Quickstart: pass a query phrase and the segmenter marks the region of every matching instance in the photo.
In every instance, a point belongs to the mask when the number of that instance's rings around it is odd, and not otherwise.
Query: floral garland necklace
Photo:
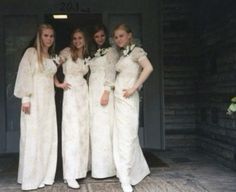
[[[89,57],[84,58],[84,63],[86,66],[87,62],[88,64],[91,59],[91,57],[87,56]]]
[[[126,47],[122,49],[123,56],[125,57],[129,55],[134,49],[136,46],[135,44],[130,44],[132,45],[127,45]]]
[[[52,59],[54,63],[57,67],[61,64],[60,63],[61,58],[56,54],[52,57]]]
[[[108,53],[108,48],[99,48],[94,55],[96,57],[100,57],[106,55],[107,51]]]

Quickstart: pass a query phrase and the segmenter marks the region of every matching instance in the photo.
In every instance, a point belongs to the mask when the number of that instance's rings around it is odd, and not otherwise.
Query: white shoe
[[[122,187],[123,192],[133,192],[133,189],[131,185],[129,184],[121,184],[121,189]]]
[[[66,180],[66,181],[68,185],[68,187],[75,189],[81,188],[80,187],[80,186],[78,182],[74,179],[75,180],[71,179],[73,180]]]
[[[43,183],[41,183],[38,188],[44,188],[45,186],[45,184]]]

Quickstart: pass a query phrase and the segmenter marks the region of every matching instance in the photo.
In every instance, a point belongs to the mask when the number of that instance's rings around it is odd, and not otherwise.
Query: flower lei
[[[87,64],[91,59],[91,57],[88,57],[84,58],[84,64]]]
[[[52,57],[52,60],[57,67],[59,66],[61,58],[56,54]]]
[[[125,56],[125,57],[129,55],[133,50],[136,46],[135,44],[130,44],[132,45],[129,45],[122,49],[123,50],[122,53],[123,51],[123,56]]]
[[[99,48],[94,55],[95,57],[99,57],[103,56],[108,52],[108,48]]]

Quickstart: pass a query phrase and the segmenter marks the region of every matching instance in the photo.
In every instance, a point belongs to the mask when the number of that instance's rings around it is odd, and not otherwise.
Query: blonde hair
[[[88,55],[88,42],[87,37],[84,31],[83,32],[80,28],[76,28],[73,32],[71,36],[71,41],[70,45],[71,51],[71,56],[73,61],[76,61],[78,58],[79,57],[77,49],[73,44],[73,37],[75,33],[81,33],[84,39],[85,44],[83,48],[82,53],[83,58],[87,57]]]
[[[133,42],[133,33],[131,29],[127,24],[122,23],[117,25],[116,25],[113,30],[113,34],[112,32],[113,38],[115,34],[115,31],[120,30],[118,29],[123,30],[128,33],[131,34],[131,38],[129,43],[132,44]]]
[[[35,41],[34,44],[34,46],[37,52],[38,62],[40,66],[40,69],[44,68],[43,67],[43,49],[42,34],[43,30],[47,29],[51,29],[53,32],[55,36],[55,32],[53,28],[50,24],[41,24],[38,28]],[[49,48],[48,52],[51,57],[54,53],[55,45],[55,41],[54,41],[52,46]]]

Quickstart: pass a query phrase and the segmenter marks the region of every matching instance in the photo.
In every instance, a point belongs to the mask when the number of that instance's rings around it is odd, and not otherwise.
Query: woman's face
[[[114,40],[117,46],[121,48],[127,46],[129,44],[130,44],[131,39],[132,35],[131,33],[127,33],[125,30],[121,29],[117,29],[114,33]]]
[[[84,36],[81,32],[77,32],[73,34],[73,38],[72,42],[74,46],[78,49],[80,49],[84,47],[85,45],[85,40]]]
[[[54,31],[51,29],[43,29],[42,32],[41,36],[42,46],[48,48],[49,48],[53,45],[54,41]]]
[[[104,31],[103,30],[99,30],[101,31],[96,32],[93,37],[93,38],[95,42],[98,46],[99,47],[101,47],[104,43],[106,39],[106,36]]]

